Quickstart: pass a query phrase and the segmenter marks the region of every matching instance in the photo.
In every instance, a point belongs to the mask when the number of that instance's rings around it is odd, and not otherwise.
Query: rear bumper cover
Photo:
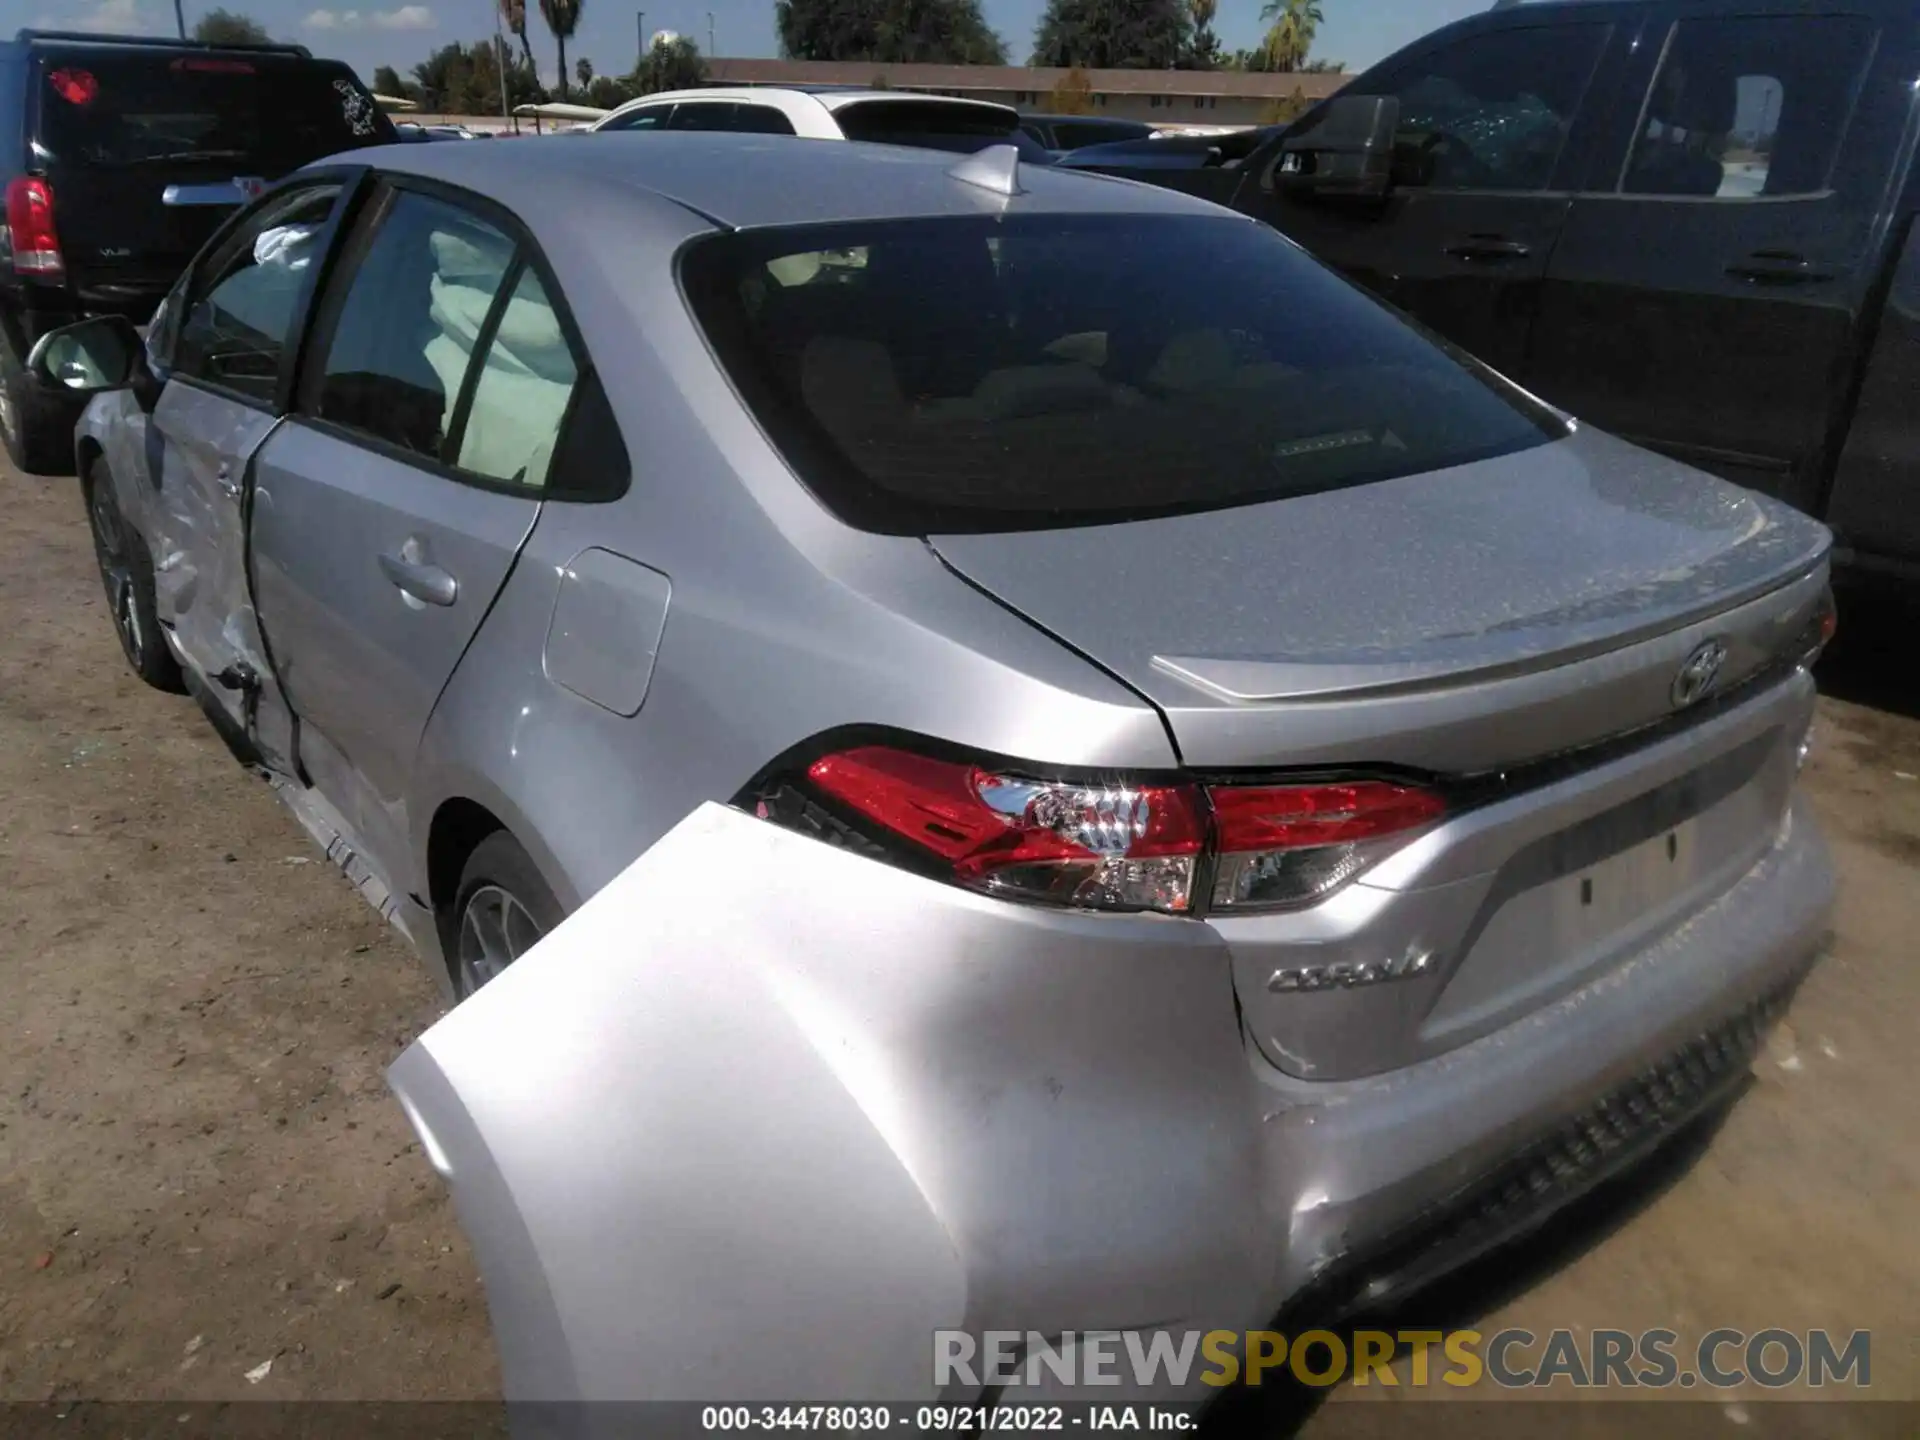
[[[1413,1247],[1428,1269],[1530,1219],[1541,1206],[1495,1207],[1472,1235],[1432,1227],[1463,1207],[1486,1211],[1481,1183],[1585,1134],[1613,1096],[1622,1107],[1709,1036],[1728,1074],[1823,944],[1834,886],[1824,843],[1798,806],[1752,871],[1682,927],[1575,992],[1503,1029],[1401,1071],[1350,1082],[1307,1082],[1274,1070],[1242,1036],[1225,948],[1206,926],[1162,917],[1074,915],[1009,906],[892,870],[712,804],[697,811],[502,978],[429,1031],[389,1074],[434,1166],[447,1178],[485,1275],[508,1400],[914,1400],[938,1398],[932,1379],[935,1329],[1061,1331],[1258,1327],[1294,1299],[1429,1230],[1440,1244]],[[1655,1105],[1652,1122],[1620,1125],[1619,1154],[1719,1091],[1705,1083]],[[1015,1388],[1007,1400],[1062,1398]]]

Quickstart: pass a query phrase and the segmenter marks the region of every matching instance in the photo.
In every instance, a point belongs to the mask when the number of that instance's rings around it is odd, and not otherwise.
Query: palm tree
[[[1318,0],[1266,0],[1261,11],[1261,20],[1272,22],[1260,48],[1274,71],[1296,71],[1305,63],[1318,27],[1324,17]]]
[[[528,67],[533,70],[535,66],[527,31],[526,0],[498,0],[500,12],[508,29],[517,39]]]
[[[589,58],[583,56],[575,61],[575,74],[583,93],[590,88],[594,75],[594,66]]]
[[[576,32],[584,0],[539,0],[540,9],[548,29],[555,37],[558,53],[558,87],[561,100],[565,101],[568,93],[567,82],[566,43]]]

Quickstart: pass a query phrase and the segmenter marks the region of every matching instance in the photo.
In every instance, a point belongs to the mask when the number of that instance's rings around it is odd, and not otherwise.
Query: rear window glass
[[[936,138],[983,141],[1018,133],[1018,114],[982,106],[944,104],[937,101],[913,100],[862,101],[835,109],[834,119],[848,140],[915,145],[927,145]],[[951,148],[979,148],[975,145],[957,145]]]
[[[60,162],[106,168],[204,164],[236,167],[227,172],[274,178],[325,155],[395,139],[391,124],[352,74],[342,66],[221,55],[183,56],[176,53],[122,54],[78,51],[42,59],[39,140]]]
[[[683,277],[695,313],[748,404],[807,485],[850,524],[893,533],[977,532],[1090,524],[1246,504],[1443,468],[1540,444],[1566,433],[1558,418],[1482,367],[1417,330],[1263,226],[1227,216],[1038,216],[881,222],[736,233],[697,242],[686,254]]]

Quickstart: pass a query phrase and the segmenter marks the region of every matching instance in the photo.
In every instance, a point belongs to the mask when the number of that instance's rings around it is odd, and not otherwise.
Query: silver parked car
[[[112,320],[56,332],[33,357],[43,381],[98,392],[78,432],[80,471],[121,642],[144,678],[186,687],[463,1002],[400,1058],[390,1076],[477,1247],[511,1399],[980,1398],[932,1363],[937,1328],[1063,1336],[1153,1326],[1242,1329],[1307,1296],[1331,1310],[1419,1283],[1527,1228],[1725,1096],[1823,942],[1834,887],[1823,842],[1793,791],[1814,708],[1809,665],[1831,631],[1827,531],[1789,509],[1582,426],[1407,325],[1268,228],[1177,193],[981,155],[672,133],[539,147],[395,146],[302,171],[233,219],[184,276],[142,344]]]

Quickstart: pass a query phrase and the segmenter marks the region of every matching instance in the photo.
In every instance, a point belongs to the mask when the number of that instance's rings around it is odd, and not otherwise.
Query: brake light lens
[[[183,58],[173,61],[171,67],[174,71],[234,74],[256,74],[256,67],[249,62],[237,60],[212,58]]]
[[[9,182],[5,193],[7,225],[12,267],[17,274],[57,276],[64,272],[64,262],[54,224],[53,192],[45,180],[24,176]]]
[[[83,69],[61,68],[49,73],[48,80],[51,87],[61,98],[70,104],[83,107],[90,104],[97,98],[99,91],[98,81],[92,73]]]
[[[1088,908],[1193,913],[1212,860],[1207,899],[1214,910],[1244,913],[1296,908],[1319,901],[1445,813],[1442,797],[1417,787],[1369,780],[1319,784],[1251,786],[1144,783],[1119,777],[1100,783],[1040,779],[887,746],[864,746],[828,754],[805,771],[810,788],[894,843],[902,842],[956,883],[991,894]],[[782,819],[765,799],[757,807],[763,818]]]
[[[1205,844],[1205,821],[1196,790],[1186,786],[1079,785],[1032,780],[885,747],[863,747],[823,757],[807,773],[818,789],[902,839],[923,847],[948,864],[957,883],[989,892],[1081,906],[1185,912],[1191,904],[1196,862]]]
[[[1211,901],[1216,909],[1293,909],[1324,897],[1445,813],[1444,801],[1431,790],[1380,781],[1263,787],[1215,787],[1210,792],[1218,828],[1218,859]]]

